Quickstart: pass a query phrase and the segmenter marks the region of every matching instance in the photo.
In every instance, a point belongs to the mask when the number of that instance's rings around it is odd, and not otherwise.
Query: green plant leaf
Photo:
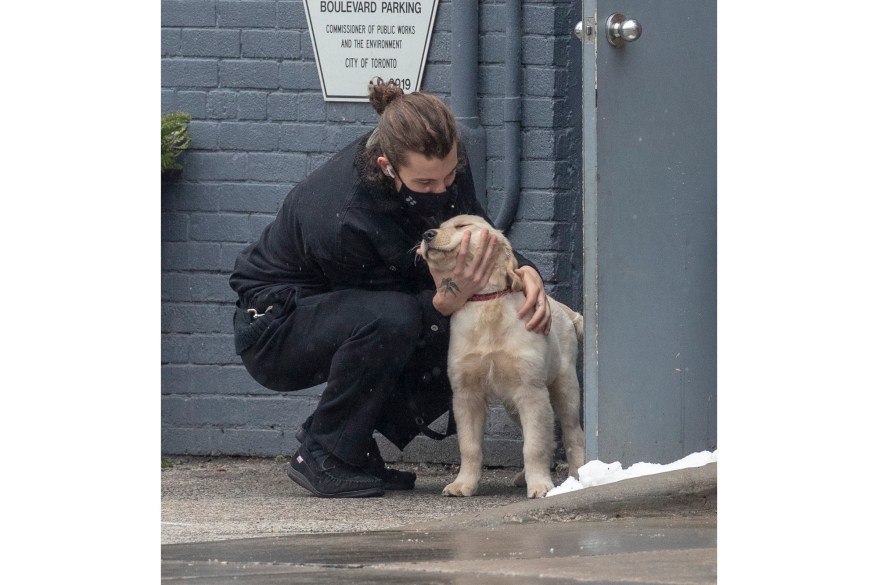
[[[169,170],[180,170],[184,167],[175,159],[190,146],[191,140],[188,134],[188,126],[191,121],[191,115],[184,112],[172,112],[161,116],[161,169],[162,173]]]

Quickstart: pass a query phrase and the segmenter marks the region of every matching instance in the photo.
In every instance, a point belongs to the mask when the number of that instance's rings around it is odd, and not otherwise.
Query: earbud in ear
[[[385,170],[386,174],[392,178],[396,179],[395,170],[391,164],[388,164],[385,168]]]

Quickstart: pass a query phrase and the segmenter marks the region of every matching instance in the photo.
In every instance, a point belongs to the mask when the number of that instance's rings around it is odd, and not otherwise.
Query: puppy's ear
[[[515,271],[519,267],[516,259],[512,252],[511,247],[508,243],[505,243],[503,251],[506,257],[506,267],[507,283],[513,292],[521,291],[524,289],[522,280]]]

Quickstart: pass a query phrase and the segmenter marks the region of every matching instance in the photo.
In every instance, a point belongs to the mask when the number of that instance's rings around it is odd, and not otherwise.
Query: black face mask
[[[434,218],[444,209],[452,197],[452,191],[456,189],[456,184],[439,193],[430,193],[416,192],[408,188],[400,179],[401,187],[399,192],[411,212],[425,219]]]

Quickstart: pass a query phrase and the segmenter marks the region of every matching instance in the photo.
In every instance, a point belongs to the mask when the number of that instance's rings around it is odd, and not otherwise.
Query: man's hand
[[[466,231],[462,236],[455,266],[451,272],[437,272],[430,268],[437,290],[432,302],[434,306],[443,316],[448,316],[460,309],[473,294],[477,294],[488,284],[499,250],[496,245],[497,241],[497,235],[489,234],[488,230],[483,230],[481,236],[483,244],[474,253],[471,259],[467,261],[467,255],[473,232]],[[487,237],[487,245],[483,245]]]
[[[522,279],[526,299],[524,305],[519,309],[517,316],[521,319],[525,317],[533,310],[533,315],[525,326],[527,330],[548,335],[551,327],[552,315],[547,296],[545,292],[543,282],[538,272],[530,266],[523,266],[515,271]]]

